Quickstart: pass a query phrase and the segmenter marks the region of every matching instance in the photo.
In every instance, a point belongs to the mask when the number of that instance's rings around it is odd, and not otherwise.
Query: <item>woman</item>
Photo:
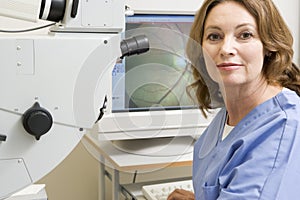
[[[169,196],[167,200],[194,199],[201,200],[230,199],[235,200],[264,199],[268,200],[283,199],[299,199],[300,193],[299,185],[300,175],[300,71],[292,62],[293,54],[292,45],[293,41],[292,36],[281,16],[271,0],[205,0],[195,19],[191,32],[187,50],[187,54],[193,66],[193,73],[196,81],[192,86],[196,91],[197,99],[203,114],[213,107],[223,107],[196,143],[194,149],[193,172],[194,193],[182,190],[176,190]]]

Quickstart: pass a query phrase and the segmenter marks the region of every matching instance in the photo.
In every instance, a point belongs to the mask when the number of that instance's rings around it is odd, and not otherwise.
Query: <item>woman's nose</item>
[[[236,49],[235,45],[234,38],[229,37],[225,37],[222,43],[220,48],[220,52],[221,56],[226,56],[224,57],[230,56],[234,56],[236,53]]]

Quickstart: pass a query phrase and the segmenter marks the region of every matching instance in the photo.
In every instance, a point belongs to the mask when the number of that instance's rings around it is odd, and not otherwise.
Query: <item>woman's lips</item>
[[[234,70],[240,68],[240,66],[242,66],[241,64],[233,63],[220,63],[222,64],[218,64],[217,66],[219,69],[226,70]]]

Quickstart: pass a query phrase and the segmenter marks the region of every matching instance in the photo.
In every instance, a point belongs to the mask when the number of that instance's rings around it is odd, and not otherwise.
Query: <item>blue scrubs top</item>
[[[193,166],[193,181],[196,200],[251,200],[255,199],[264,200],[288,200],[300,199],[300,97],[294,92],[285,88],[278,95],[273,98],[268,100],[255,108],[245,117],[240,121],[226,138],[222,141],[222,136],[226,118],[226,111],[223,107],[195,144]]]

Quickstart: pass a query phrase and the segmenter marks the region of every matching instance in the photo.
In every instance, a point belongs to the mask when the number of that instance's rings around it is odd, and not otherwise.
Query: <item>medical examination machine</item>
[[[34,28],[1,28],[0,43],[1,76],[0,81],[1,98],[0,103],[0,199],[6,198],[17,191],[37,181],[48,173],[55,167],[73,150],[87,130],[91,129],[95,123],[103,114],[106,104],[106,99],[110,97],[111,89],[111,72],[118,59],[127,55],[143,53],[149,48],[147,38],[143,36],[138,36],[122,40],[121,33],[124,29],[126,9],[124,1],[101,1],[91,0],[87,1],[71,0],[8,0],[0,2],[0,16],[8,27],[14,22],[25,20],[34,21]],[[104,111],[109,113],[111,108]]]

